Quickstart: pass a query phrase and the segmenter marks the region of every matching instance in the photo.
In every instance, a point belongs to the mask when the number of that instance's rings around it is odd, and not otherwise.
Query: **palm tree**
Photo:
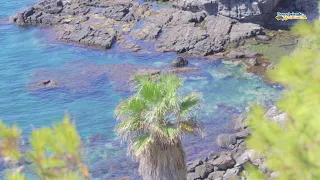
[[[178,95],[178,88],[183,85],[183,80],[175,76],[166,74],[160,75],[155,78],[148,77],[138,79],[137,91],[136,94],[121,102],[115,110],[115,114],[120,123],[115,130],[118,136],[121,136],[123,141],[128,143],[128,155],[135,158],[140,161],[139,168],[139,174],[146,180],[186,180],[187,170],[185,162],[185,156],[182,145],[181,139],[184,134],[203,135],[203,132],[199,122],[197,122],[194,113],[197,106],[201,100],[199,94],[193,93],[189,94],[182,98]]]

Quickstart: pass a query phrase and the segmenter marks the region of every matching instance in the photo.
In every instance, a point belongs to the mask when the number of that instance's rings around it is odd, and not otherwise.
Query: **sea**
[[[126,156],[126,145],[122,143],[120,138],[115,135],[114,128],[118,123],[114,117],[114,109],[121,100],[130,96],[133,92],[124,92],[116,88],[117,81],[111,78],[84,76],[80,74],[88,67],[93,66],[98,67],[113,64],[129,63],[134,65],[156,67],[170,66],[171,61],[175,59],[178,55],[174,53],[161,53],[151,50],[138,53],[126,51],[117,46],[110,50],[99,50],[57,41],[53,29],[41,27],[20,27],[7,21],[10,16],[38,2],[34,0],[0,0],[0,119],[6,124],[16,124],[23,132],[24,146],[28,147],[28,135],[35,129],[50,126],[61,121],[67,112],[75,121],[77,129],[84,143],[84,159],[89,168],[92,179],[107,180],[129,178],[135,180],[141,179],[137,172],[138,162]],[[221,59],[210,60],[205,58],[186,57],[189,61],[189,66],[200,68],[200,73],[183,76],[185,81],[179,92],[181,95],[193,92],[201,93],[203,98],[199,112],[199,118],[203,123],[206,134],[205,138],[197,137],[184,137],[183,142],[188,161],[206,157],[213,150],[219,151],[215,139],[218,134],[234,132],[230,126],[233,116],[238,114],[245,113],[250,105],[260,103],[269,106],[277,100],[283,91],[279,86],[265,84],[262,78],[254,74],[247,72],[244,64],[225,61]],[[72,84],[68,90],[62,89],[54,89],[34,90],[28,85],[35,79],[49,79],[48,74],[56,76]],[[6,165],[0,162],[0,180],[7,170]],[[28,179],[38,179],[33,175],[27,172]]]

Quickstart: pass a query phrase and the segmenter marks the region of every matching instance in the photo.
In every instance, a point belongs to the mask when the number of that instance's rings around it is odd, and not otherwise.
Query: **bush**
[[[0,120],[0,152],[4,159],[11,169],[6,175],[7,180],[25,180],[26,178],[22,172],[25,166],[19,166],[19,160],[23,158],[31,163],[30,170],[41,180],[53,179],[62,180],[71,180],[88,179],[89,175],[88,169],[81,160],[81,152],[80,154],[81,144],[80,137],[77,132],[74,124],[71,124],[69,116],[66,116],[60,124],[55,125],[51,128],[46,127],[41,129],[33,130],[29,140],[32,148],[25,153],[19,152],[21,130],[16,126],[8,127]]]
[[[253,131],[252,136],[247,140],[248,148],[252,148],[265,155],[268,169],[279,173],[277,179],[286,179],[284,180],[296,179],[303,180],[320,179],[320,173],[319,169],[320,165],[320,88],[320,56],[319,51],[320,43],[318,43],[320,38],[320,22],[309,23],[302,21],[292,28],[293,33],[301,36],[300,45],[292,55],[282,58],[277,68],[269,72],[270,78],[284,85],[288,90],[283,97],[277,104],[279,108],[288,114],[285,127],[281,127],[274,122],[268,121],[264,116],[264,109],[260,106],[253,108],[252,112],[249,116],[249,124]],[[249,179],[264,179],[267,177],[254,168],[248,167]]]

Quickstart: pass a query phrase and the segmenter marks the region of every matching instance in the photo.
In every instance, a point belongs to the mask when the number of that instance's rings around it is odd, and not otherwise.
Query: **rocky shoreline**
[[[245,176],[246,172],[244,166],[249,163],[257,167],[262,172],[269,176],[270,180],[276,177],[278,174],[267,169],[265,162],[265,158],[253,150],[247,149],[246,146],[245,139],[250,136],[252,131],[246,124],[246,117],[243,115],[239,115],[234,118],[232,124],[234,130],[238,131],[233,134],[222,134],[218,136],[216,141],[219,147],[223,148],[225,151],[220,152],[216,152],[212,151],[206,158],[201,160],[199,159],[188,163],[188,180],[223,180],[246,179]],[[285,125],[285,121],[287,114],[280,111],[276,106],[272,106],[265,114],[265,116],[268,120],[273,121],[277,123],[281,126]]]
[[[272,69],[275,64],[261,58],[261,54],[256,53],[246,50],[240,48],[253,38],[256,43],[267,43],[271,38],[261,22],[268,22],[275,18],[263,10],[267,9],[274,11],[284,8],[282,4],[282,0],[270,0],[247,2],[220,1],[214,2],[181,0],[175,1],[170,1],[171,7],[156,10],[152,4],[141,3],[129,0],[44,0],[31,7],[10,17],[10,22],[23,26],[44,26],[53,28],[56,32],[56,39],[64,42],[73,43],[95,48],[107,50],[117,46],[128,51],[139,52],[157,51],[164,52],[173,52],[189,56],[196,56],[212,58],[216,59],[217,57],[234,61],[243,61],[248,67],[248,72],[257,73],[263,76],[266,69]],[[316,9],[315,3],[304,0],[307,3],[312,3],[308,6],[297,6],[296,10],[306,11]],[[226,6],[227,3],[231,4],[235,3],[236,9]],[[294,6],[289,6],[286,10],[294,10]],[[303,3],[299,1],[291,2],[298,5]],[[193,10],[194,2],[197,6],[198,10]],[[289,26],[284,22],[280,22],[284,25]]]
[[[89,1],[83,0],[44,0],[22,12],[16,14],[10,17],[10,21],[19,25],[26,26],[50,26],[57,30],[57,39],[62,41],[75,43],[97,48],[106,49],[112,48],[115,44],[119,44],[123,47],[137,51],[141,50],[142,48],[137,41],[141,41],[149,43],[158,51],[163,52],[168,52],[185,53],[189,55],[207,56],[226,51],[228,45],[231,43],[240,45],[244,43],[247,38],[256,37],[262,41],[267,41],[269,37],[265,35],[263,23],[271,22],[274,18],[272,13],[282,8],[282,0],[273,0],[255,1],[251,3],[245,1],[238,2],[233,6],[237,9],[231,8],[231,3],[236,3],[231,0],[213,2],[180,0],[172,2],[174,6],[158,10],[155,10],[151,4],[141,4],[132,0],[93,0]],[[292,2],[292,6],[287,7],[288,10],[294,10],[293,5],[297,5],[296,10],[307,12],[316,9],[315,3],[311,3],[311,0],[304,0],[310,6],[298,6],[303,0]],[[192,3],[196,3],[199,10],[195,11],[190,8],[196,5]],[[278,22],[278,24],[288,25]]]

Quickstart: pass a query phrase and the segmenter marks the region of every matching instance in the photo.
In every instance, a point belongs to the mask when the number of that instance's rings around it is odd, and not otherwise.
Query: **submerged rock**
[[[192,72],[198,70],[198,68],[191,67],[171,68],[170,66],[160,67],[162,68],[149,66],[134,65],[130,63],[126,63],[105,65],[96,65],[90,62],[84,61],[79,61],[77,62],[71,62],[62,67],[58,69],[43,69],[36,72],[33,78],[29,84],[29,91],[35,91],[45,89],[51,89],[62,88],[69,92],[88,92],[88,89],[95,87],[95,83],[99,82],[100,84],[104,83],[108,83],[112,82],[113,88],[120,92],[126,92],[131,90],[135,82],[135,76],[152,75],[150,76],[162,73],[171,73],[180,74]],[[43,80],[44,77],[50,80]]]
[[[39,80],[41,81],[37,82],[36,86],[32,87],[34,88],[38,88],[41,89],[45,88],[46,89],[53,89],[58,87],[58,82],[54,80]]]

